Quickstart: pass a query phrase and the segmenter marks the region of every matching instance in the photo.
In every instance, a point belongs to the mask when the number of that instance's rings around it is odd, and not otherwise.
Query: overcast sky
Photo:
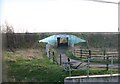
[[[14,31],[17,32],[27,32],[25,31],[32,32],[117,32],[118,30],[118,6],[117,4],[105,3],[101,3],[85,0],[2,0],[1,5],[2,3],[2,10],[1,15],[2,19],[1,20],[3,25],[6,20],[10,25],[11,25],[14,27]],[[118,2],[120,0],[105,0],[108,1]]]

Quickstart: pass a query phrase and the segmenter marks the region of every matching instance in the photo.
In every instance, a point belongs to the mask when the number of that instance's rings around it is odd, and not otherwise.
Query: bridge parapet
[[[64,84],[82,84],[84,82],[118,82],[119,77],[120,79],[120,74],[115,74],[109,75],[111,74],[108,74],[104,75],[90,75],[89,77],[87,76],[78,76],[70,77],[66,77],[64,80]]]

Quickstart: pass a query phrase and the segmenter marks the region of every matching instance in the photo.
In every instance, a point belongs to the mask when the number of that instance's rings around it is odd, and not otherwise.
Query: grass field
[[[62,84],[63,84],[64,80],[65,77],[69,76],[69,73],[64,71],[63,72],[63,67],[62,67],[59,65],[55,64],[47,58],[47,57],[43,49],[23,49],[21,50],[17,50],[13,53],[14,52],[5,51],[3,52],[4,58],[4,71],[3,69],[4,74],[2,75],[4,75],[4,79],[3,80],[10,82],[58,82]],[[111,72],[109,71],[107,71],[98,69],[94,69],[92,70],[91,68],[90,73],[91,74],[97,74],[95,75],[100,74],[107,74]],[[87,70],[75,70],[77,71],[72,71],[72,76],[85,75],[87,74]],[[117,69],[116,71],[113,71],[113,73],[118,73]]]
[[[50,61],[49,60],[43,52],[44,51],[39,50],[29,49],[26,50],[19,50],[14,53],[10,52],[4,52],[4,62],[5,60],[7,67],[8,65],[7,70],[7,81],[16,82],[20,81],[25,82],[32,82],[30,81],[35,82],[63,82],[64,78],[65,77],[68,75],[64,74],[62,70],[64,70],[58,65],[57,65]]]

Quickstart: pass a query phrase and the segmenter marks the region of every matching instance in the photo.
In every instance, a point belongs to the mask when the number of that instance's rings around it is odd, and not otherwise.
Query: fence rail
[[[84,56],[88,57],[86,56],[95,57],[100,57],[107,56],[111,57],[112,56],[116,57],[120,54],[118,52],[114,52],[106,51],[97,50],[83,49],[74,49],[74,53],[73,51],[74,55],[78,57],[78,56],[81,57],[86,57]]]

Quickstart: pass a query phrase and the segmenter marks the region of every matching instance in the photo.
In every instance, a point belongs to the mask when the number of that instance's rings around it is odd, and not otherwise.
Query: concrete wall
[[[118,82],[118,78],[120,77],[120,74],[113,74],[112,76],[110,75],[92,75],[88,77],[86,76],[80,76],[70,77],[66,77],[64,80],[64,84],[81,84],[85,82]]]

